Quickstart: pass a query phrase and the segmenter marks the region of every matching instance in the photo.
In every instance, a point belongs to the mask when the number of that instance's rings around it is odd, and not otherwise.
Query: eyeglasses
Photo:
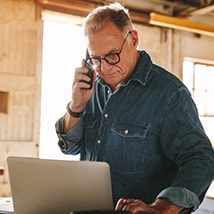
[[[132,31],[129,31],[126,36],[122,44],[122,46],[119,52],[115,52],[109,53],[103,57],[92,57],[87,59],[86,61],[87,63],[92,65],[95,69],[99,69],[101,66],[101,61],[104,60],[109,64],[112,65],[118,64],[120,61],[120,55],[123,49],[125,43],[129,35]]]

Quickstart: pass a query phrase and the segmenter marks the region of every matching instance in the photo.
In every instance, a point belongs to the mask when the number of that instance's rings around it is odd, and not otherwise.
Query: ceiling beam
[[[163,27],[169,28],[186,31],[198,34],[200,34],[214,37],[214,26],[204,24],[197,22],[192,21],[187,19],[188,18],[178,18],[162,15],[155,13],[150,13],[150,24]]]
[[[97,6],[96,4],[87,1],[73,0],[72,1],[66,0],[35,0],[36,3],[42,8],[47,10],[51,10],[59,12],[67,13],[75,15],[84,16],[86,16],[91,10]]]
[[[95,1],[72,0],[35,0],[36,4],[38,4],[42,9],[65,13],[84,17],[88,15],[92,10],[98,6],[103,5],[103,3],[99,0],[100,1],[93,0]],[[139,10],[131,8],[128,8],[131,17],[133,22],[138,23],[145,24],[149,25],[149,14],[150,13]]]
[[[191,12],[190,15],[205,15],[212,12],[213,10],[214,12],[214,5],[210,5],[210,6],[203,7],[198,9]]]

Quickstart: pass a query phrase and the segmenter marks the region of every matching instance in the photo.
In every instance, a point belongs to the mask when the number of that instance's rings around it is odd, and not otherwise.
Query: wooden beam
[[[97,7],[97,6],[104,5],[103,1],[97,0],[92,1],[74,0],[35,0],[35,1],[42,9],[55,11],[84,17],[90,13],[93,9]],[[138,23],[145,24],[149,24],[149,14],[145,12],[131,8],[128,8],[130,12],[130,16],[131,16],[133,22]]]
[[[98,4],[87,1],[75,0],[70,1],[68,0],[35,0],[36,3],[40,5],[43,9],[50,10],[72,14],[74,15],[85,16],[98,5]]]
[[[178,18],[167,16],[162,15],[155,13],[150,13],[150,24],[163,27],[169,28],[186,31],[194,33],[199,34],[210,36],[214,36],[214,26],[203,24],[198,22],[194,22],[185,18]]]
[[[214,12],[214,5],[208,5],[210,6],[203,7],[193,11],[188,15],[205,15],[212,12],[213,10]]]

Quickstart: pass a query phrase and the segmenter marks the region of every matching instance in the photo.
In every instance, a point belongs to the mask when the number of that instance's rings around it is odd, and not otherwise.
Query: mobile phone
[[[80,80],[83,82],[85,82],[91,86],[88,88],[83,88],[86,89],[90,90],[91,89],[93,84],[94,70],[92,66],[92,64],[87,63],[88,58],[89,60],[89,54],[87,49],[86,52],[85,65],[84,65],[87,69],[88,67],[88,72],[86,74],[90,79],[90,81]]]

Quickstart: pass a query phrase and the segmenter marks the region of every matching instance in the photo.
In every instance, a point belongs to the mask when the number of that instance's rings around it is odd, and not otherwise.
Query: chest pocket
[[[126,138],[132,138],[136,137],[145,138],[147,134],[149,129],[148,126],[142,125],[131,124],[123,122],[114,122],[111,129],[113,132]]]
[[[111,129],[111,138],[108,142],[108,147],[107,151],[109,151],[108,155],[108,159],[111,164],[112,170],[122,173],[135,173],[144,169],[144,163],[146,148],[146,146],[148,139],[147,137],[149,132],[150,126],[145,124],[135,125],[137,124],[132,124],[124,122],[113,122]]]

